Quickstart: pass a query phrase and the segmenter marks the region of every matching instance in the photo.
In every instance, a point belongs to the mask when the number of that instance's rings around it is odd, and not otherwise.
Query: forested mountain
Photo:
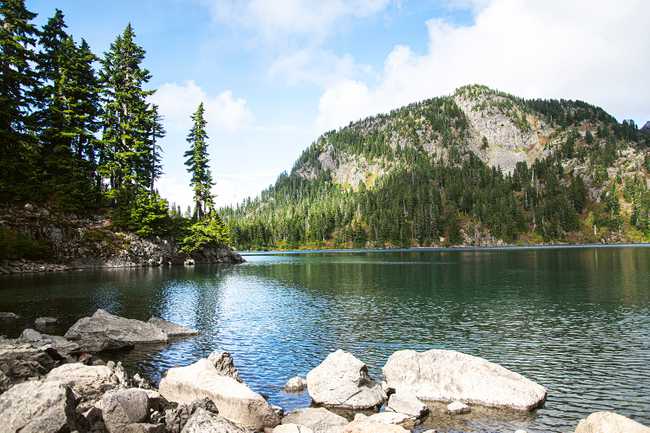
[[[290,173],[282,173],[272,187],[235,207],[222,210],[236,245],[242,248],[268,248],[378,246],[492,245],[503,243],[650,241],[650,132],[638,129],[632,120],[619,123],[602,109],[580,101],[558,100],[526,100],[479,85],[459,87],[453,95],[429,99],[325,133],[301,154]]]

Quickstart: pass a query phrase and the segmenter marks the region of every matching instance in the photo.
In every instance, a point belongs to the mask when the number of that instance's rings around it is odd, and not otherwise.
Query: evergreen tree
[[[155,182],[160,176],[162,173],[162,149],[159,144],[158,140],[165,137],[166,133],[162,121],[162,116],[159,114],[157,105],[152,105],[148,115],[148,148],[146,158],[147,162],[146,175],[150,192],[154,193]]]
[[[204,108],[203,103],[200,103],[196,111],[192,116],[193,125],[187,138],[190,148],[185,153],[187,170],[191,175],[191,185],[194,195],[194,215],[195,219],[201,219],[207,214],[211,213],[214,207],[213,196],[211,192],[211,188],[214,184],[209,166],[208,145],[207,141],[208,137],[206,131],[206,122],[204,116]]]
[[[27,10],[23,0],[2,0],[0,4],[0,155],[0,196],[4,200],[10,200],[22,197],[26,193],[31,193],[33,168],[32,161],[35,151],[35,141],[30,133],[30,113],[34,103],[34,90],[37,85],[37,77],[32,65],[37,61],[34,49],[38,31],[30,21],[37,15]]]

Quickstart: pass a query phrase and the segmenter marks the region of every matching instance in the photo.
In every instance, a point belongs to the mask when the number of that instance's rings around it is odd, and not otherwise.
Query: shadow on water
[[[157,268],[7,277],[0,278],[0,311],[13,311],[28,319],[13,327],[0,323],[0,333],[16,335],[36,317],[47,315],[61,318],[61,333],[78,318],[101,308],[122,316],[145,320],[153,314],[200,330],[198,337],[174,341],[162,347],[143,346],[121,356],[128,369],[141,372],[156,383],[169,367],[189,364],[217,349],[232,352],[243,377],[255,389],[268,395],[272,402],[289,409],[310,404],[307,394],[285,394],[280,388],[289,377],[305,374],[338,347],[352,352],[368,364],[372,374],[378,376],[388,356],[395,350],[439,348],[453,349],[488,358],[545,385],[550,390],[547,404],[530,416],[498,417],[478,411],[471,416],[451,419],[437,416],[430,426],[441,431],[485,431],[572,432],[579,419],[596,410],[613,410],[650,425],[650,284],[650,248],[585,248],[470,251],[429,251],[371,252],[249,256],[245,265]]]

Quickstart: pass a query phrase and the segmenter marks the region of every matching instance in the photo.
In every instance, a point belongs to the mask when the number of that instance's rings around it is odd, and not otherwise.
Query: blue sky
[[[189,116],[201,99],[207,104],[210,139],[210,150],[218,204],[234,203],[267,187],[281,171],[290,169],[294,160],[320,133],[366,116],[424,98],[450,93],[459,85],[476,81],[526,97],[561,97],[582,99],[602,106],[618,118],[634,118],[638,123],[650,119],[650,87],[647,83],[650,45],[644,17],[650,16],[650,2],[639,0],[610,1],[424,0],[159,0],[93,2],[82,0],[27,0],[28,7],[39,14],[37,23],[44,23],[57,6],[64,11],[69,30],[77,39],[84,37],[99,56],[129,21],[135,28],[138,42],[147,50],[146,66],[153,75],[150,87],[159,89],[151,100],[161,106],[169,136],[163,141],[165,174],[159,183],[160,192],[171,201],[185,205],[190,202],[189,180],[182,162]]]

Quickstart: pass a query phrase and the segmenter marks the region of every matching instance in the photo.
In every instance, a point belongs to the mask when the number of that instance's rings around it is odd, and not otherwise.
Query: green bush
[[[128,228],[140,236],[144,237],[159,236],[164,236],[170,234],[172,222],[169,213],[169,206],[167,200],[163,199],[156,193],[151,193],[143,191],[138,194],[131,208],[129,215]]]
[[[218,247],[228,245],[230,241],[227,228],[220,217],[216,212],[212,212],[211,214],[200,220],[195,222],[188,227],[186,236],[181,239],[181,252],[188,254],[195,252],[205,247]]]

